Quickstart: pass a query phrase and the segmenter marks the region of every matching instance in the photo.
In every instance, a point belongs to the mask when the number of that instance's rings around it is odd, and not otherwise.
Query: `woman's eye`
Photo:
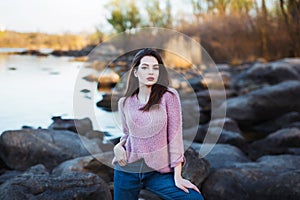
[[[142,69],[146,69],[148,67],[142,67]]]
[[[159,70],[159,67],[154,67],[156,68],[152,68],[155,70]]]

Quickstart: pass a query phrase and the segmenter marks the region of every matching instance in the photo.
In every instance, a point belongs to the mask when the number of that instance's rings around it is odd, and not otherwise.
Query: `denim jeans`
[[[148,170],[150,169],[142,159],[138,161],[133,163],[129,163],[123,167],[118,164],[115,165],[114,176],[114,200],[137,200],[141,189],[146,189],[154,193],[163,199],[168,200],[203,200],[203,196],[194,190],[189,188],[189,193],[186,193],[182,190],[176,187],[174,180],[174,172],[166,173],[161,173],[154,170]]]

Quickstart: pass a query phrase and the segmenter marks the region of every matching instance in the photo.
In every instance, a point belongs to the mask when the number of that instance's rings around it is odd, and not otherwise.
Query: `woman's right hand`
[[[124,140],[120,142],[116,145],[115,144],[114,151],[114,156],[115,154],[113,161],[112,160],[113,164],[116,160],[118,162],[120,166],[125,166],[127,163],[127,158],[125,149],[123,145],[124,145],[126,140]]]

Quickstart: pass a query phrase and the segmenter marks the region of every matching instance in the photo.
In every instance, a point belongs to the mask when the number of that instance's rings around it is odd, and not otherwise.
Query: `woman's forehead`
[[[152,56],[145,56],[141,59],[140,63],[143,64],[152,64],[150,65],[158,64],[158,62],[156,58]]]

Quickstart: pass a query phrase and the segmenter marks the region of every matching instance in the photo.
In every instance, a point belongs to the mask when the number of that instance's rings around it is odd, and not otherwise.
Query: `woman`
[[[124,199],[129,200],[137,200],[140,191],[143,187],[164,199],[203,199],[199,189],[189,181],[182,178],[181,174],[183,165],[185,161],[182,137],[182,123],[181,108],[179,96],[176,90],[168,87],[169,83],[168,73],[158,52],[152,49],[147,48],[139,51],[135,56],[133,60],[125,94],[118,102],[118,107],[120,112],[124,135],[121,137],[120,141],[114,148],[114,152],[115,156],[112,162],[115,164],[114,179],[114,200]]]

